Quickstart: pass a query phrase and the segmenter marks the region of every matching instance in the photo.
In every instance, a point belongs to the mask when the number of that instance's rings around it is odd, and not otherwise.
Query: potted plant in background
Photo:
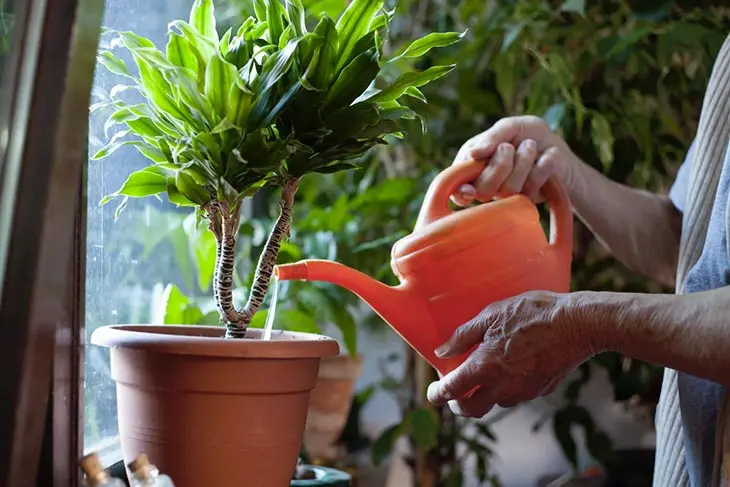
[[[290,231],[294,197],[301,177],[309,173],[330,173],[357,167],[359,159],[372,147],[403,135],[404,121],[420,117],[398,101],[406,97],[424,98],[418,88],[450,72],[451,65],[404,73],[391,83],[382,83],[379,75],[388,67],[382,56],[382,45],[394,12],[384,11],[382,1],[354,0],[335,21],[324,15],[312,30],[299,1],[260,0],[254,3],[255,16],[247,17],[235,34],[232,29],[219,37],[211,0],[195,0],[188,22],[177,20],[170,23],[165,53],[151,42],[130,32],[108,32],[132,54],[139,72],[135,76],[113,52],[101,51],[98,60],[111,71],[126,78],[130,84],[115,86],[110,100],[91,108],[112,110],[105,128],[125,124],[93,158],[100,159],[122,146],[132,145],[152,162],[149,166],[131,174],[120,189],[102,201],[120,198],[119,212],[130,198],[164,195],[172,203],[193,208],[215,238],[214,298],[220,319],[226,326],[224,339],[221,327],[125,325],[102,327],[93,334],[92,343],[111,348],[112,373],[117,385],[119,424],[125,461],[144,451],[180,485],[248,484],[262,486],[288,485],[300,449],[310,391],[315,385],[320,357],[336,355],[338,347],[333,339],[300,332],[279,332],[269,338],[261,331],[248,328],[262,305],[283,239]],[[233,297],[235,259],[243,201],[269,185],[280,190],[280,213],[261,253],[244,307],[236,308]],[[414,42],[402,56],[420,57],[437,47],[458,41],[458,33],[430,34]]]

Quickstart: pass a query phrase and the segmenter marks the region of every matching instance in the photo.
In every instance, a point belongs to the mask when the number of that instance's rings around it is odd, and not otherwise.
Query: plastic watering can
[[[569,292],[573,237],[573,218],[571,205],[565,189],[555,180],[551,180],[542,188],[550,210],[550,237],[548,241],[539,220],[538,210],[528,197],[520,194],[453,212],[449,205],[450,196],[463,184],[474,181],[485,166],[476,160],[450,166],[433,180],[427,192],[413,233],[396,242],[392,249],[391,268],[400,281],[399,285],[391,287],[347,266],[328,260],[305,260],[276,267],[275,273],[280,280],[304,280],[329,282],[346,288],[364,300],[394,330],[435,369],[444,375],[459,366],[471,352],[448,359],[438,359],[433,350],[449,339],[454,330],[474,317],[491,303],[532,290]]]

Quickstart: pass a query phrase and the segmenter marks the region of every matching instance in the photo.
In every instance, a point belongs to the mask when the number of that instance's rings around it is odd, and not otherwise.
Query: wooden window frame
[[[72,487],[79,484],[78,459],[81,453],[83,356],[83,320],[85,172],[87,145],[88,109],[104,2],[97,0],[15,0],[16,20],[0,104],[0,132],[6,129],[8,145],[0,161],[0,353],[4,365],[0,378],[0,486]]]

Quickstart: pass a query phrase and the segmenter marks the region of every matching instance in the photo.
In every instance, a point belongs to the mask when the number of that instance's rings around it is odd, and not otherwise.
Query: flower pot
[[[341,456],[336,444],[340,437],[347,422],[353,399],[354,386],[362,371],[363,363],[363,356],[338,355],[331,357],[323,358],[321,362],[316,387],[312,390],[304,437],[304,445],[310,457],[322,462],[329,462]]]
[[[300,452],[310,394],[316,383],[320,358],[338,354],[339,346],[335,340],[314,334],[275,331],[270,341],[260,341],[261,330],[251,329],[246,340],[223,339],[223,327],[185,326],[118,325],[99,328],[91,337],[92,344],[111,348],[111,374],[117,385],[118,421],[124,460],[129,463],[138,453],[146,453],[157,466],[172,477],[177,487],[248,485],[259,487],[285,487],[289,485]]]
[[[331,468],[316,466],[307,466],[304,467],[313,471],[315,478],[311,479],[305,479],[291,480],[290,487],[351,487],[351,475],[345,472]]]

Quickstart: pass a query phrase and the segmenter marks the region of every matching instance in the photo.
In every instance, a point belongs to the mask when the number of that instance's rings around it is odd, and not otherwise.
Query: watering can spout
[[[342,264],[333,261],[313,259],[309,259],[287,264],[275,266],[274,273],[279,280],[298,280],[327,282],[337,285],[350,291],[356,295],[372,308],[375,312],[397,331],[399,318],[397,314],[402,313],[403,307],[409,305],[412,294],[407,291],[405,285],[391,287],[356,270]]]
[[[440,336],[436,328],[427,300],[415,290],[412,283],[404,280],[397,286],[391,287],[376,280],[363,273],[337,262],[325,260],[311,259],[275,266],[274,273],[279,280],[298,280],[328,282],[346,289],[355,294],[374,310],[392,329],[431,364],[444,374],[458,366],[456,359],[440,360],[434,354],[434,348],[444,342],[448,336]]]

